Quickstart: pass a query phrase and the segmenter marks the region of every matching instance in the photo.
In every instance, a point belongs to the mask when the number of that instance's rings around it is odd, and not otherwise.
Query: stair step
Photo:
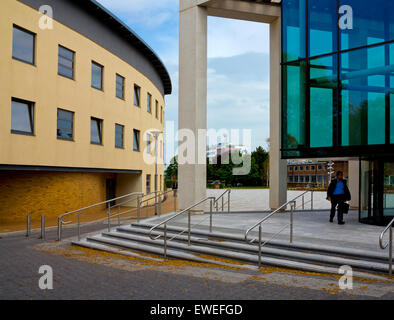
[[[182,251],[186,249],[196,253],[201,253],[206,255],[223,257],[228,259],[246,261],[255,264],[259,261],[256,254],[252,254],[223,250],[219,250],[207,247],[192,245],[188,247],[179,243],[173,242],[167,249],[167,255],[172,258],[188,260],[199,262],[213,263],[218,265],[222,265],[242,268],[257,269],[253,266],[250,266],[230,264],[218,261],[202,258],[188,252]],[[124,236],[120,239],[112,236],[111,232],[100,235],[89,237],[85,240],[81,241],[85,246],[89,243],[92,242],[134,250],[156,254],[162,256],[163,254],[163,240],[149,240],[155,243],[149,244],[147,242],[141,243],[136,240],[137,236],[131,237],[127,239],[128,234],[121,234]],[[261,260],[263,265],[273,266],[320,273],[333,274],[338,275],[338,268],[309,263],[294,261],[286,259],[280,259],[263,256]],[[386,278],[373,274],[362,272],[353,272],[354,276],[363,278],[385,280]],[[79,241],[74,243],[78,245]]]
[[[278,248],[267,247],[263,246],[262,251],[263,255],[277,256],[287,258],[293,260],[301,260],[305,262],[316,262],[322,264],[341,266],[342,265],[349,265],[355,268],[371,271],[384,272],[388,272],[388,265],[383,263],[373,262],[325,255],[321,254],[300,252]],[[199,244],[205,246],[220,248],[226,250],[231,250],[241,252],[250,252],[257,255],[258,251],[258,246],[249,244],[224,241],[212,241],[207,238],[203,239],[192,236],[190,237],[191,243]],[[135,233],[147,235],[150,230],[127,226],[116,228],[120,232],[107,234],[109,235],[129,239],[134,239],[138,241],[148,241],[150,244],[152,240],[148,237],[144,237],[122,236],[122,232],[128,235],[131,233]],[[185,242],[189,241],[187,235],[177,235],[176,240]],[[166,234],[169,239],[177,234],[170,233]],[[152,235],[162,235],[162,233],[153,231]],[[168,241],[166,245],[170,246],[173,241]]]
[[[312,244],[308,243],[297,242],[289,243],[291,242],[276,239],[272,239],[265,246],[270,247],[276,246],[279,247],[284,247],[288,249],[309,251],[313,251],[335,255],[340,255],[348,257],[352,257],[366,259],[378,260],[386,264],[388,260],[388,254],[371,251],[350,248],[340,247],[336,247]],[[192,233],[194,235],[198,235],[211,238],[226,239],[245,243],[244,234],[233,234],[216,231],[215,230],[211,233],[207,230],[193,228]],[[141,222],[139,223],[132,223],[132,227],[149,229],[155,225],[153,224]],[[183,227],[167,226],[167,232],[180,232],[186,229]],[[157,230],[164,230],[160,226]],[[263,242],[269,239],[263,238]],[[127,226],[119,227],[120,228],[124,228]]]

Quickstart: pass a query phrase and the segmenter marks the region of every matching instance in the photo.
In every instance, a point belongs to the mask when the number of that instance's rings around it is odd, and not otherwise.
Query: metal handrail
[[[216,211],[218,211],[218,208],[219,200],[222,199],[221,210],[224,211],[224,205],[227,204],[228,208],[227,207],[227,212],[230,212],[230,197],[231,189],[226,189],[220,196],[215,199],[214,203],[214,207],[216,207]],[[228,196],[227,201],[228,202],[224,203],[224,196],[227,192]]]
[[[215,201],[215,197],[207,197],[203,199],[181,211],[161,222],[152,227],[149,231],[149,235],[150,239],[155,240],[159,239],[161,237],[160,233],[158,236],[154,237],[152,235],[153,230],[154,230],[159,227],[159,226],[164,225],[164,257],[166,260],[167,256],[167,223],[172,220],[184,213],[188,212],[188,246],[190,246],[191,240],[190,242],[191,234],[191,209],[192,209],[201,204],[209,200],[210,200],[210,232],[212,232],[212,212],[213,202]]]
[[[392,252],[393,246],[392,248],[393,242],[393,237],[392,228],[394,223],[394,219],[391,220],[391,221],[385,228],[381,233],[379,237],[379,242],[380,248],[384,250],[385,249],[388,247],[389,247],[389,262],[388,260],[389,266],[389,277],[392,278]],[[389,241],[385,244],[383,244],[383,238],[385,234],[389,229]]]
[[[62,233],[62,227],[63,223],[71,223],[69,222],[63,222],[63,217],[73,214],[78,213],[78,238],[80,238],[80,219],[81,211],[83,211],[97,206],[102,205],[121,199],[132,196],[140,196],[144,194],[140,192],[134,192],[129,194],[128,194],[118,197],[101,202],[82,208],[68,212],[63,214],[58,217],[58,241],[61,241]],[[109,217],[110,215],[110,208],[109,206],[108,215]]]
[[[258,266],[261,267],[261,259],[262,239],[262,223],[263,223],[270,218],[275,214],[290,205],[291,209],[290,210],[290,243],[294,242],[293,241],[293,215],[294,209],[296,205],[296,200],[302,197],[302,202],[304,205],[304,197],[307,192],[312,192],[311,208],[313,209],[313,191],[308,190],[289,201],[288,201],[279,207],[261,220],[253,225],[252,227],[248,228],[245,234],[244,238],[246,243],[248,243],[248,236],[250,232],[258,226],[259,228],[259,239],[258,244],[259,248],[258,253]],[[280,231],[280,232],[284,230],[288,225]],[[268,241],[264,242],[264,246],[265,245]]]

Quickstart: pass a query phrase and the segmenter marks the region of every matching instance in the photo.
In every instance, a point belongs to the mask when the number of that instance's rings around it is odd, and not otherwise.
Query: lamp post
[[[151,134],[154,136],[155,140],[155,176],[154,181],[155,199],[155,215],[159,214],[158,213],[157,192],[157,173],[158,155],[157,150],[158,142],[158,138],[161,133],[162,135],[162,132],[160,131],[151,131]]]

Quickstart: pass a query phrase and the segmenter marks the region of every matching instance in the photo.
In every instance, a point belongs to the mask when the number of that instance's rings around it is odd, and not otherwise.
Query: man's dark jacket
[[[332,198],[334,190],[335,190],[337,183],[337,178],[336,178],[332,180],[328,188],[327,193],[327,199],[328,197]],[[344,191],[345,201],[347,201],[351,200],[351,195],[349,190],[347,186],[347,182],[344,178],[342,181],[344,185]]]

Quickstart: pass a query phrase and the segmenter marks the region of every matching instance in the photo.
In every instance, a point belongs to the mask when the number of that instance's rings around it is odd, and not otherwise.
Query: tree
[[[173,180],[173,179],[178,180],[178,167],[177,156],[174,156],[171,160],[169,165],[166,170],[166,174],[167,178]]]
[[[269,152],[265,151],[263,147],[259,146],[260,147],[257,147],[255,151],[252,152],[252,158],[257,166],[258,168],[258,173],[261,180],[261,185],[267,185],[268,177]]]

